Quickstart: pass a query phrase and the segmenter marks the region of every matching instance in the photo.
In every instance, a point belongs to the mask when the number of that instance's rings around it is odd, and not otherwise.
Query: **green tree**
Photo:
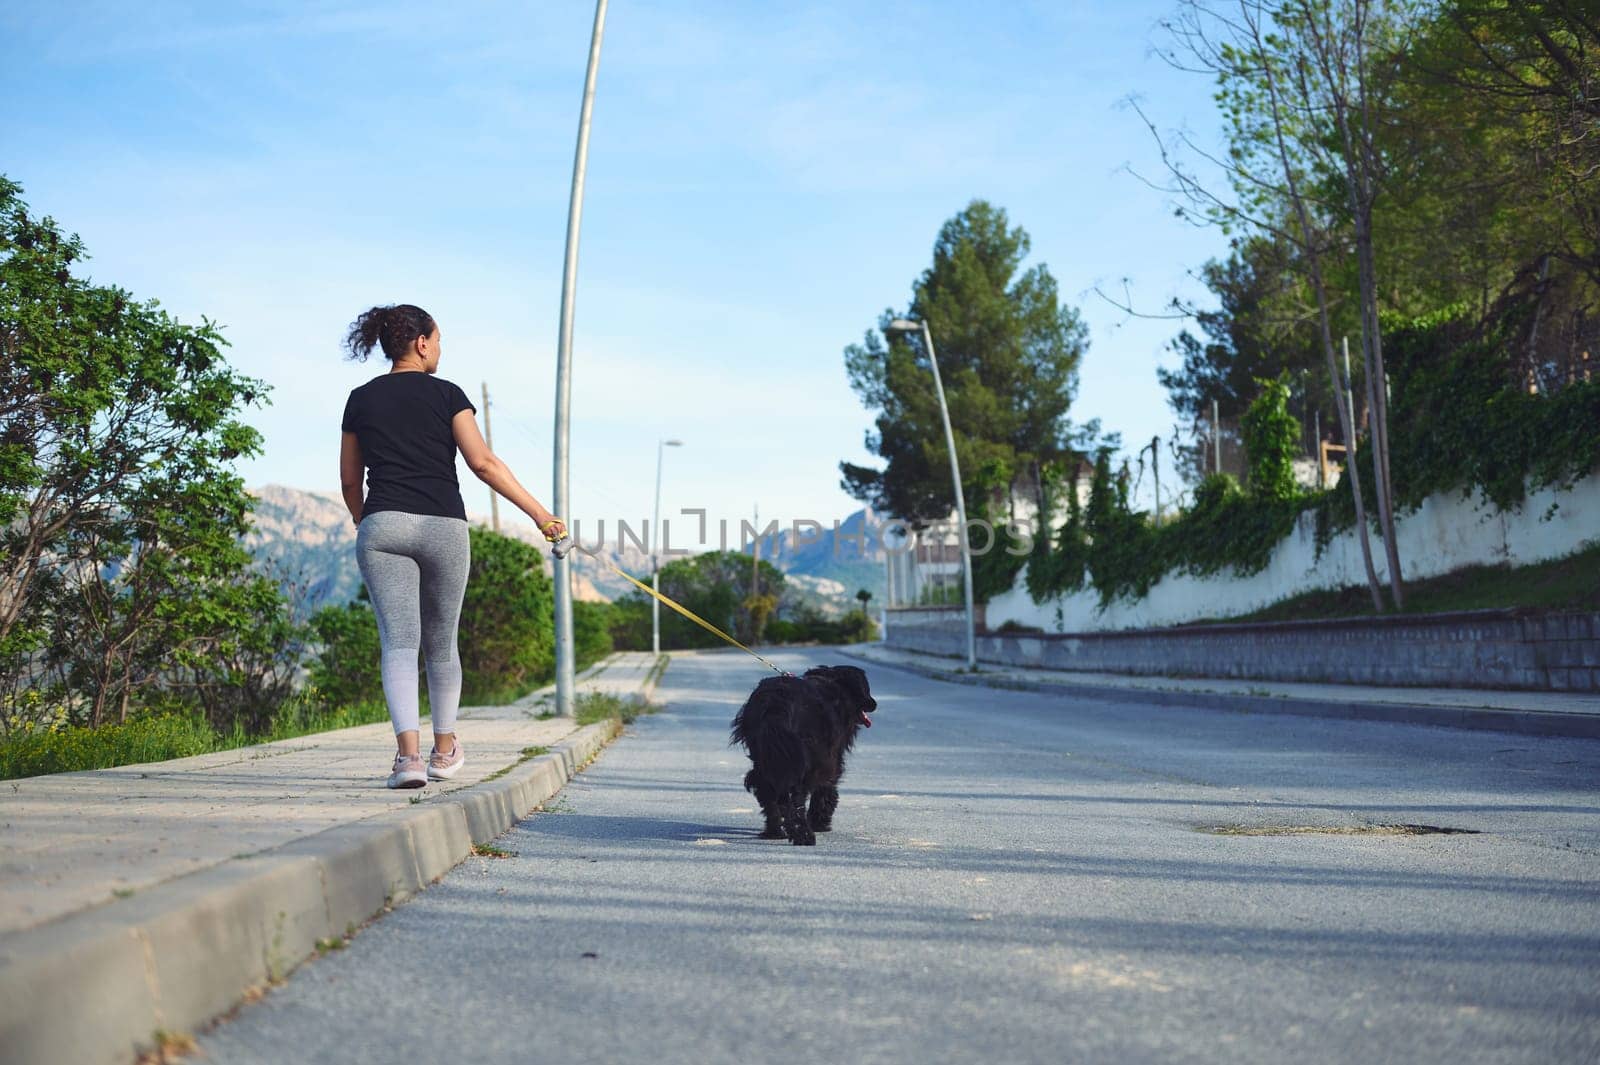
[[[944,384],[959,461],[972,499],[1066,453],[1067,415],[1076,387],[1078,368],[1087,346],[1087,331],[1074,309],[1060,305],[1056,281],[1043,263],[1023,269],[1031,241],[1023,228],[1011,226],[1004,210],[977,199],[943,226],[934,245],[932,264],[915,284],[906,315],[929,323]],[[866,446],[887,463],[882,470],[841,462],[843,488],[857,498],[920,527],[948,516],[955,506],[947,452],[929,361],[920,336],[885,336],[889,320],[903,315],[889,309],[860,344],[845,348],[845,362],[851,385],[867,407],[878,412]]]
[[[1290,244],[1267,234],[1235,241],[1227,258],[1206,263],[1199,274],[1218,301],[1214,309],[1192,308],[1196,331],[1182,330],[1169,347],[1181,360],[1178,366],[1156,370],[1171,406],[1190,430],[1190,444],[1179,448],[1179,468],[1190,482],[1198,480],[1212,466],[1209,450],[1213,401],[1216,406],[1225,440],[1257,394],[1257,379],[1290,374],[1298,393],[1295,405],[1303,426],[1319,421],[1325,435],[1338,432],[1338,418],[1312,322],[1316,312],[1302,275],[1303,265]],[[1341,329],[1350,326],[1336,314],[1335,321]],[[1314,442],[1307,441],[1306,451],[1314,450]]]
[[[736,551],[714,551],[674,560],[660,567],[660,592],[745,643],[759,642],[765,624],[785,586],[784,574],[768,561],[759,561],[759,595],[752,584],[751,557]],[[691,648],[724,646],[720,638],[673,611],[661,609],[661,644],[663,648]],[[618,602],[640,601],[648,622],[648,604],[640,593]],[[643,631],[647,648],[649,629],[647,623]]]
[[[73,273],[85,255],[80,241],[28,213],[17,184],[0,177],[0,717],[28,690],[49,692],[74,724],[125,719],[141,698],[179,678],[193,684],[216,661],[261,637],[263,619],[282,613],[282,600],[252,574],[238,539],[246,530],[251,502],[232,463],[259,452],[260,436],[238,418],[243,408],[263,402],[265,386],[233,372],[221,356],[222,336],[211,322],[189,327],[119,288],[92,284]]]

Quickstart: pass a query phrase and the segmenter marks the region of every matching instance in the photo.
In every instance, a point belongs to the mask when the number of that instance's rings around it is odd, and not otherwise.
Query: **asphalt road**
[[[760,817],[740,785],[745,759],[725,746],[728,719],[762,672],[741,655],[678,657],[657,692],[665,711],[642,720],[554,803],[498,841],[516,857],[474,859],[199,1040],[208,1062],[639,1062],[654,1065],[783,1062],[1597,1062],[1600,1044],[1600,742],[1381,724],[1114,705],[952,685],[870,666],[880,709],[851,762],[834,831],[810,849],[756,839]],[[1414,823],[1477,834],[1220,834],[1205,829],[1283,827],[1351,830]],[[809,664],[797,653],[777,656],[788,669]]]

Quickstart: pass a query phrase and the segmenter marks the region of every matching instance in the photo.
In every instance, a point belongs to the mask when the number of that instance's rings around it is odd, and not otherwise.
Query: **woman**
[[[455,456],[458,450],[477,477],[532,518],[549,540],[561,539],[565,526],[522,487],[510,470],[485,444],[475,422],[475,408],[460,387],[435,376],[440,360],[440,331],[432,316],[409,304],[372,308],[351,324],[346,343],[350,358],[363,362],[378,345],[391,363],[389,372],[351,391],[343,416],[340,467],[343,497],[357,526],[357,560],[376,614],[380,637],[382,684],[399,748],[387,785],[391,788],[413,788],[455,776],[464,764],[464,751],[454,735],[462,678],[456,635],[470,563],[468,527],[456,477]],[[433,740],[431,756],[424,762],[419,749],[418,651],[426,662]],[[363,468],[367,471],[365,499],[362,490]]]

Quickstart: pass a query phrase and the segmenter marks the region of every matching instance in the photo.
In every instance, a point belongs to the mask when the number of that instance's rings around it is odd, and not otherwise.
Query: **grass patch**
[[[485,783],[496,780],[508,774],[511,770],[533,758],[549,753],[549,748],[545,746],[531,746],[522,749],[517,761],[496,771],[484,777],[482,782]]]
[[[1600,610],[1600,544],[1561,559],[1521,566],[1475,566],[1442,576],[1406,582],[1406,614],[1425,614],[1501,608],[1526,608],[1550,610]],[[1369,590],[1362,585],[1301,594],[1248,614],[1191,623],[1313,620],[1368,616],[1373,614]]]
[[[222,734],[198,715],[167,712],[136,715],[124,723],[105,724],[97,728],[66,727],[15,734],[0,742],[0,780],[157,762],[228,750],[387,720],[389,714],[381,701],[334,708],[297,697],[285,703],[266,732],[255,736],[238,728]]]
[[[476,856],[498,859],[507,859],[515,856],[516,852],[500,847],[491,843],[474,844],[471,849],[471,853]]]
[[[0,745],[0,779],[106,768],[135,763],[157,761],[209,753],[222,749],[222,738],[200,717],[175,714],[160,714],[96,728],[72,727],[14,735]]]
[[[637,695],[622,696],[609,692],[590,691],[579,694],[575,700],[574,715],[577,726],[584,726],[607,720],[617,720],[625,725],[633,723],[639,716],[653,712],[653,708],[644,697]]]
[[[662,676],[672,661],[669,655],[663,653],[658,655],[642,686],[645,691],[653,690],[654,686],[658,684]]]
[[[238,746],[262,742],[280,741],[318,733],[390,720],[386,705],[381,699],[343,707],[329,707],[312,703],[302,699],[290,699],[275,717],[271,728],[265,735],[258,737],[237,736],[238,742],[228,746]]]
[[[186,1032],[176,1032],[159,1029],[152,1034],[154,1046],[140,1054],[136,1060],[136,1065],[172,1065],[196,1053],[198,1048],[194,1037]]]

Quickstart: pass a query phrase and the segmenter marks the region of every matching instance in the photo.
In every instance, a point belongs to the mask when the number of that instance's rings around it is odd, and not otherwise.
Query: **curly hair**
[[[360,315],[350,326],[344,344],[350,359],[364,362],[380,343],[386,357],[392,361],[405,356],[417,338],[431,336],[436,328],[436,323],[432,316],[417,306],[408,304],[373,307]]]

